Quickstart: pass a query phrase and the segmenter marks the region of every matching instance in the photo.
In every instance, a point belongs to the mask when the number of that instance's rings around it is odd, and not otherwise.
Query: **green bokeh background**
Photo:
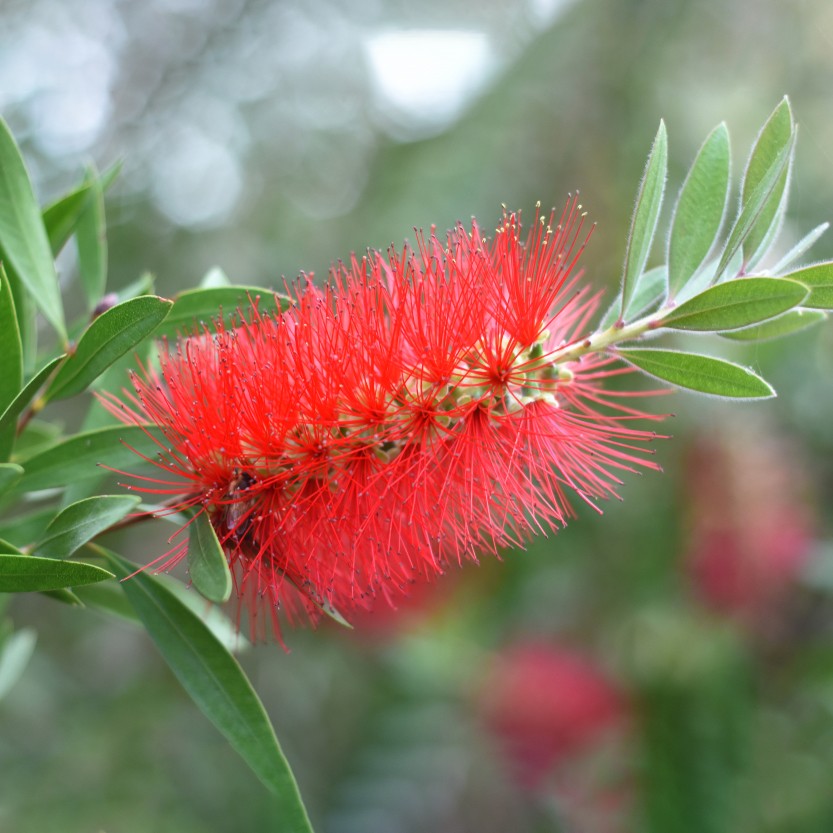
[[[833,12],[824,0],[784,3],[773,0],[577,0],[573,2],[293,2],[202,0],[122,1],[7,0],[0,7],[0,105],[22,148],[44,202],[77,180],[91,158],[101,168],[123,158],[124,175],[108,196],[110,285],[121,287],[151,269],[164,296],[193,285],[214,265],[237,283],[274,286],[304,270],[322,276],[336,259],[476,215],[486,228],[498,219],[502,202],[531,214],[537,200],[556,205],[577,188],[596,229],[584,262],[588,281],[612,295],[621,267],[633,195],[660,116],[670,133],[670,194],[675,194],[704,135],[722,119],[731,127],[736,180],[756,131],[783,95],[789,93],[800,130],[785,246],[833,213]],[[292,762],[317,830],[323,833],[420,833],[424,831],[600,831],[825,833],[833,828],[833,562],[829,548],[833,437],[833,330],[823,326],[785,342],[718,349],[760,369],[780,393],[774,402],[731,405],[679,393],[652,406],[677,413],[656,453],[664,472],[630,476],[603,515],[577,505],[578,519],[563,531],[448,578],[428,607],[346,633],[332,627],[287,633],[289,653],[269,644],[241,655]],[[38,627],[40,648],[24,677],[0,704],[0,832],[281,831],[279,816],[267,793],[184,695],[144,634],[126,624],[40,599],[25,599],[10,609],[16,623]],[[738,451],[743,481],[748,438],[774,451],[764,464],[797,472],[779,497],[815,519],[810,560],[754,626],[714,613],[698,600],[685,565],[696,515],[690,477],[704,436]],[[498,741],[486,730],[479,706],[492,659],[512,644],[532,640],[590,656],[631,699],[632,726],[619,746],[571,762],[533,794],[516,787]],[[447,113],[441,84],[421,108],[403,109],[382,95],[371,61],[373,37],[418,30],[476,34],[488,57],[457,110]],[[575,807],[574,780],[593,796],[611,767],[627,798],[603,818]],[[167,548],[165,529],[112,541],[139,562],[152,560]],[[62,265],[69,306],[79,306],[71,254]],[[817,257],[833,257],[833,239],[821,239]],[[60,417],[73,425],[83,412],[69,409]],[[743,512],[773,512],[773,502]],[[444,66],[441,50],[426,63]]]

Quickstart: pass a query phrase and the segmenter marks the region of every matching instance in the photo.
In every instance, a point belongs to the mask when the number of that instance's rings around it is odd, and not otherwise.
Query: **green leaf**
[[[90,187],[90,198],[76,223],[76,237],[78,250],[79,272],[88,310],[93,310],[104,295],[107,277],[107,251],[106,228],[103,187],[100,179],[94,170],[89,170],[86,179]]]
[[[7,593],[42,591],[58,589],[102,581],[113,577],[113,573],[90,564],[24,555],[0,553],[0,592]]]
[[[229,599],[232,589],[232,579],[227,559],[206,511],[202,511],[196,515],[189,525],[188,563],[190,577],[195,588],[202,596],[212,602],[223,603]]]
[[[661,120],[638,191],[628,238],[622,282],[622,317],[628,309],[636,288],[637,279],[642,274],[652,246],[661,207],[667,171],[667,137],[665,123]]]
[[[667,283],[667,269],[665,265],[660,265],[643,273],[637,282],[637,286],[625,315],[625,320],[629,321],[638,317],[660,301],[664,297]],[[599,329],[606,329],[614,324],[619,318],[621,311],[621,296],[617,295],[600,322]]]
[[[255,302],[261,312],[283,312],[293,304],[288,297],[279,295],[270,289],[247,286],[231,286],[189,290],[176,295],[171,312],[160,329],[160,334],[173,334],[179,331],[194,331],[195,327],[213,322],[222,315],[227,324],[236,317],[238,310],[248,311]]]
[[[0,463],[0,496],[15,483],[23,475],[23,468],[17,464],[7,463]]]
[[[827,314],[822,310],[793,309],[778,317],[754,326],[721,334],[722,337],[738,341],[756,341],[769,340],[796,333],[812,326],[827,318]]]
[[[728,199],[730,180],[730,147],[728,130],[722,122],[709,135],[702,146],[683,184],[674,212],[669,240],[668,261],[668,281],[669,297],[674,298],[701,266],[715,243],[723,221]]]
[[[788,142],[775,157],[766,171],[742,202],[742,207],[730,233],[716,270],[718,276],[722,274],[737,252],[741,250],[745,242],[756,227],[759,220],[768,209],[770,196],[778,189],[781,177],[790,162],[795,136],[793,132]]]
[[[795,261],[802,257],[828,229],[830,224],[826,222],[819,225],[812,230],[794,245],[781,259],[772,269],[772,273],[776,275],[781,273]]]
[[[771,191],[766,198],[759,214],[743,243],[744,260],[751,269],[765,252],[764,241],[774,239],[786,202],[784,198],[790,172],[795,130],[789,100],[785,97],[770,116],[757,137],[749,158],[742,187],[742,203],[746,203],[767,174],[771,166],[785,148],[791,148],[787,160]]]
[[[170,312],[174,302],[154,296],[142,296],[124,302],[113,307],[94,319],[79,341],[75,350],[61,367],[47,391],[48,399],[65,398],[81,392],[114,362],[154,331]]]
[[[679,387],[721,397],[754,399],[774,397],[775,392],[767,382],[750,370],[727,361],[707,356],[669,350],[642,348],[619,349],[618,356],[649,375]]]
[[[795,281],[779,278],[754,277],[733,280],[713,286],[669,312],[660,325],[676,329],[703,331],[720,331],[737,329],[772,318],[800,304],[808,295],[806,287]]]
[[[51,522],[34,550],[34,554],[39,556],[62,559],[67,558],[83,545],[122,519],[141,502],[137,496],[118,496],[97,496],[81,500],[63,509]]]
[[[214,266],[204,275],[199,284],[200,289],[227,287],[232,286],[231,282],[222,268]]]
[[[43,212],[43,220],[53,257],[57,256],[72,234],[91,197],[91,182],[84,183],[49,205]]]
[[[8,260],[36,303],[62,339],[67,341],[58,279],[42,218],[23,159],[6,123],[0,118],[0,246]]]
[[[43,219],[53,256],[57,256],[75,230],[79,219],[84,212],[88,202],[91,198],[92,182],[88,178],[81,184],[52,203],[43,212]],[[102,191],[106,191],[115,180],[120,172],[120,165],[116,164],[97,179]]]
[[[794,271],[784,276],[784,278],[800,282],[810,289],[810,295],[803,304],[803,306],[816,309],[833,309],[833,260],[816,264]]]
[[[158,429],[135,426],[116,426],[75,435],[22,462],[24,474],[17,487],[23,491],[34,491],[65,486],[75,481],[99,474],[97,464],[104,463],[114,469],[127,468],[141,461],[140,455],[152,458],[160,451],[162,436]]]
[[[136,568],[113,553],[95,547],[107,556],[128,598],[163,656],[185,689],[200,709],[227,739],[260,779],[281,801],[283,813],[281,829],[287,833],[311,833],[312,829],[292,772],[284,756],[262,704],[238,663],[194,613],[146,571],[135,573]]]
[[[15,428],[17,419],[45,383],[56,366],[64,359],[63,355],[54,358],[41,368],[0,415],[0,434],[11,426]]]
[[[38,344],[37,313],[37,308],[31,296],[11,265],[6,259],[4,265],[11,289],[21,342],[25,377],[32,374],[37,355]],[[5,257],[0,245],[0,261]]]
[[[55,508],[46,508],[25,514],[18,512],[0,521],[0,548],[4,551],[12,551],[16,548],[28,546],[39,537],[45,527],[51,520],[55,513]],[[10,545],[13,549],[2,549]]]
[[[140,277],[115,292],[117,303],[121,303],[139,296],[147,295],[153,293],[154,283],[154,277],[152,273],[148,272],[144,272]]]
[[[30,628],[23,628],[13,633],[0,644],[0,701],[4,698],[22,675],[26,668],[33,653],[37,639],[36,632]]]
[[[4,269],[0,262],[0,353],[3,363],[3,370],[0,374],[0,413],[4,412],[20,392],[23,380],[23,351],[11,287]],[[8,459],[14,444],[15,428],[12,423],[0,431],[0,460]]]
[[[86,607],[76,593],[66,588],[62,588],[56,590],[46,591],[42,591],[42,595],[64,604],[75,607]]]

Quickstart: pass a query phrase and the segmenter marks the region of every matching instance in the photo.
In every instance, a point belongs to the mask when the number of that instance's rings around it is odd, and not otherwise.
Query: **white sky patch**
[[[364,47],[370,68],[377,108],[386,126],[394,132],[423,135],[438,131],[454,120],[489,79],[496,63],[488,38],[484,33],[470,30],[399,30],[372,35],[365,40]]]

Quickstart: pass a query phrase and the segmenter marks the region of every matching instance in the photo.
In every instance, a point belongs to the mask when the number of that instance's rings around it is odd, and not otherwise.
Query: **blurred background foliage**
[[[475,214],[486,228],[498,218],[501,202],[530,214],[537,199],[555,205],[577,187],[597,228],[585,260],[588,279],[611,292],[618,278],[633,195],[660,116],[669,126],[672,195],[707,131],[723,118],[731,125],[736,176],[757,129],[784,93],[789,93],[801,130],[785,246],[833,213],[833,8],[823,0],[782,3],[771,0],[500,0],[421,2],[261,0],[5,0],[0,8],[0,108],[18,138],[44,202],[78,181],[88,160],[102,168],[123,159],[123,175],[107,197],[111,286],[124,285],[151,269],[163,296],[195,284],[211,266],[220,266],[234,282],[277,287],[303,270],[323,277],[334,260],[413,235],[413,226],[446,228]],[[630,477],[602,517],[584,506],[568,529],[419,589],[398,613],[378,613],[348,631],[289,632],[290,654],[266,644],[240,656],[273,719],[321,833],[400,833],[490,831],[825,833],[833,828],[833,551],[828,508],[833,502],[833,330],[823,326],[786,342],[732,348],[731,355],[759,367],[781,393],[778,401],[730,406],[680,393],[655,405],[678,413],[656,451],[665,473]],[[271,798],[177,687],[145,635],[127,625],[38,598],[11,607],[15,623],[39,629],[39,650],[25,675],[0,704],[0,830],[18,833],[281,830]],[[150,561],[168,546],[163,531],[121,544],[137,560]],[[61,277],[73,297],[76,266],[69,252]],[[822,239],[817,255],[833,257],[832,239]]]

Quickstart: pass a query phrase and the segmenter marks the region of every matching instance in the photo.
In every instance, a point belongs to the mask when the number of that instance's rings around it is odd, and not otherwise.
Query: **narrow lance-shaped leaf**
[[[136,568],[113,553],[96,546],[96,551],[105,554],[122,583],[124,591],[164,658],[185,689],[203,713],[221,732],[261,780],[280,800],[283,813],[279,828],[286,833],[311,833],[312,829],[292,772],[284,756],[263,706],[238,663],[197,616],[146,571],[136,572]]]
[[[230,597],[232,589],[232,579],[227,559],[207,514],[204,510],[197,514],[189,524],[188,563],[190,576],[194,586],[200,594],[210,601],[223,604]]]
[[[46,207],[43,211],[43,219],[53,256],[57,256],[75,230],[79,220],[85,209],[91,197],[92,181],[87,178],[82,184],[62,196]],[[121,166],[117,164],[101,175],[97,180],[103,192],[107,190],[117,177]]]
[[[781,273],[807,252],[828,229],[830,224],[826,222],[817,226],[813,229],[793,246],[772,269],[772,273],[777,275]]]
[[[4,265],[11,289],[19,333],[21,341],[24,375],[28,376],[32,374],[37,358],[38,347],[37,308],[33,299],[7,259],[0,244],[0,259]]]
[[[0,463],[0,495],[10,488],[23,474],[23,468],[17,464],[7,463]]]
[[[24,491],[33,491],[64,486],[77,480],[96,475],[99,471],[97,464],[104,463],[115,469],[125,468],[136,464],[139,459],[136,452],[153,459],[160,449],[161,434],[158,429],[135,426],[115,426],[73,436],[22,462],[24,474],[17,487]]]
[[[659,302],[664,297],[667,281],[667,269],[665,265],[661,265],[644,272],[639,281],[635,292],[625,313],[624,320],[629,321],[637,317]],[[617,296],[611,304],[599,324],[599,329],[606,329],[614,324],[620,316],[621,310],[621,297]]]
[[[794,309],[766,322],[753,326],[729,332],[721,333],[722,337],[737,341],[758,341],[769,340],[797,333],[825,320],[828,315],[822,310]]]
[[[649,375],[676,386],[720,397],[752,399],[769,398],[776,394],[767,382],[750,370],[730,362],[703,355],[660,349],[630,348],[617,351],[621,358]]]
[[[174,302],[154,296],[142,296],[121,303],[95,318],[81,338],[73,354],[69,356],[57,373],[46,393],[48,399],[63,398],[80,393],[114,362],[154,331],[170,312]]]
[[[0,553],[0,592],[5,593],[47,591],[102,581],[113,577],[113,573],[91,564],[8,553]]]
[[[37,639],[36,632],[30,628],[23,628],[9,635],[0,645],[0,701],[4,698],[22,675],[33,653]]]
[[[786,96],[776,108],[760,131],[750,155],[742,186],[742,204],[746,201],[766,175],[768,170],[783,149],[789,146],[794,150],[794,122],[789,102]],[[772,190],[762,206],[760,213],[743,243],[744,261],[752,266],[764,253],[764,241],[773,239],[786,204],[784,197],[788,182],[791,163],[791,153]]]
[[[782,148],[743,204],[730,233],[715,273],[720,276],[736,254],[741,250],[744,243],[767,205],[767,201],[778,185],[779,179],[790,161],[795,135],[793,132],[787,145]]]
[[[792,272],[784,277],[804,284],[810,291],[809,296],[803,304],[803,306],[816,309],[833,309],[833,261],[815,264]]]
[[[50,523],[34,550],[34,555],[62,559],[67,558],[83,545],[122,519],[141,502],[138,496],[106,495],[84,499],[72,504],[61,511]]]
[[[802,303],[808,294],[807,288],[798,282],[781,278],[757,278],[739,279],[715,285],[674,309],[662,321],[662,326],[678,329],[700,331],[718,331],[738,329],[776,316]]]
[[[67,341],[58,279],[42,217],[21,154],[5,121],[0,118],[0,246],[12,267],[46,317],[62,339]]]
[[[91,182],[87,181],[47,206],[43,211],[43,220],[53,257],[58,255],[72,234],[91,197]]]
[[[709,135],[702,146],[684,182],[675,208],[669,240],[668,261],[668,281],[669,297],[674,298],[703,263],[713,246],[722,225],[728,199],[730,180],[730,147],[728,130],[722,122]]]
[[[88,310],[92,311],[104,295],[107,277],[107,249],[104,195],[101,181],[94,170],[89,170],[86,179],[90,185],[90,198],[77,223],[76,232],[80,276]]]
[[[0,434],[10,426],[14,427],[19,416],[40,390],[56,367],[64,357],[59,356],[54,358],[41,368],[26,384],[15,398],[0,415]]]
[[[628,239],[622,281],[622,305],[621,312],[623,317],[628,309],[632,298],[636,290],[636,284],[642,274],[651,249],[660,213],[667,172],[667,135],[664,122],[661,120],[638,192]]]
[[[226,323],[236,315],[238,310],[248,310],[255,302],[261,312],[282,312],[289,308],[292,302],[288,297],[279,295],[272,290],[260,287],[242,286],[220,286],[211,288],[188,290],[177,295],[174,300],[174,306],[160,330],[160,334],[172,334],[180,330],[190,330],[202,324],[209,324],[219,317],[221,312]]]
[[[0,355],[3,363],[0,375],[0,413],[4,412],[20,392],[23,379],[23,352],[11,288],[4,268],[0,262]],[[11,452],[14,441],[14,423],[0,430],[0,460],[7,460]]]

